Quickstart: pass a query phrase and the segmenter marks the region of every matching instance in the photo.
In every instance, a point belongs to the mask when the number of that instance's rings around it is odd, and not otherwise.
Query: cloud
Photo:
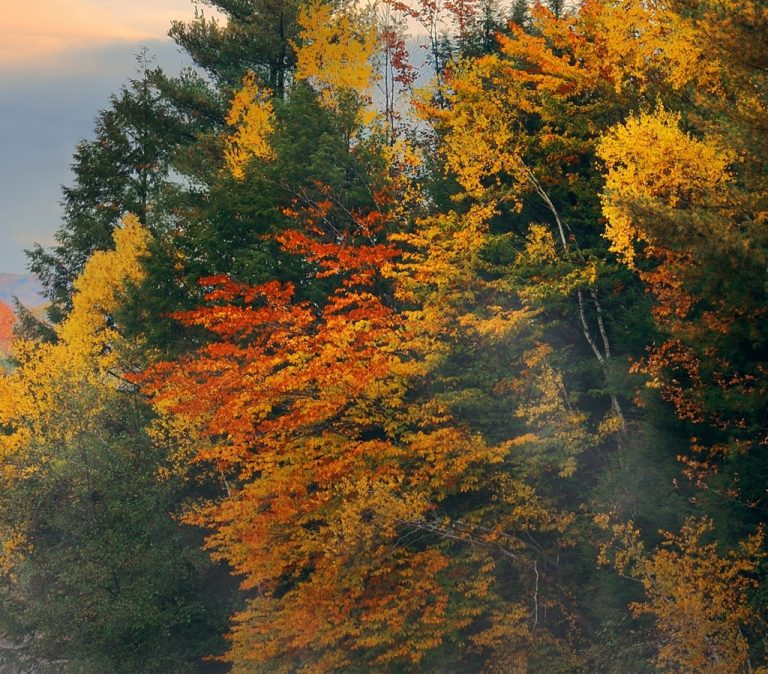
[[[143,45],[157,58],[156,63],[173,73],[189,63],[166,35],[172,19],[189,20],[194,16],[194,0],[23,0],[3,9],[0,25],[0,148],[0,242],[0,272],[23,272],[27,264],[22,250],[36,243],[51,245],[53,233],[61,223],[60,185],[71,183],[70,165],[75,144],[81,139],[91,137],[94,119],[99,109],[109,106],[109,94],[117,91],[128,78],[136,76],[134,56]]]
[[[0,70],[28,69],[31,65],[57,67],[56,57],[71,51],[121,42],[140,42],[159,38],[165,35],[172,19],[191,19],[194,15],[193,0],[28,0],[4,9],[0,26]]]

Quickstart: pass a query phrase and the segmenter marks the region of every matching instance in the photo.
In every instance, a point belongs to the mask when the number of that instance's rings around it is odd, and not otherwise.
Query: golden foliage
[[[424,112],[446,131],[443,151],[448,169],[455,173],[466,193],[475,198],[490,194],[519,203],[521,194],[531,190],[523,158],[532,151],[548,159],[534,168],[545,175],[558,162],[574,171],[580,157],[589,156],[602,129],[599,124],[600,112],[610,115],[633,104],[639,95],[645,95],[664,87],[678,89],[706,71],[706,60],[691,40],[691,26],[662,3],[633,0],[587,0],[578,11],[559,18],[539,3],[533,9],[534,32],[512,25],[510,36],[499,35],[500,52],[460,63],[449,72],[444,94],[449,104],[448,110],[424,107]]]
[[[571,26],[580,34],[592,38],[588,43],[581,42],[575,53],[587,69],[611,85],[617,93],[631,91],[635,97],[663,85],[676,91],[709,70],[706,54],[694,40],[694,31],[691,24],[670,8],[669,3],[653,0],[646,2],[635,0],[590,0],[585,2],[577,16],[566,18],[566,25],[559,28],[563,32]]]
[[[51,344],[18,339],[14,345],[14,355],[18,363],[14,369],[0,376],[0,423],[6,431],[0,435],[0,484],[30,479],[45,466],[62,459],[56,457],[57,448],[71,446],[82,434],[96,429],[105,412],[110,410],[115,396],[127,383],[120,377],[126,367],[127,345],[112,321],[112,313],[118,308],[121,294],[128,284],[138,282],[143,278],[142,259],[146,253],[150,235],[135,217],[127,216],[122,227],[114,231],[115,250],[96,252],[87,263],[81,275],[76,279],[72,310],[67,318],[57,329],[58,342]],[[18,528],[0,533],[5,564],[17,563],[23,555],[24,530]]]
[[[259,89],[254,72],[250,71],[243,78],[242,87],[236,93],[232,100],[226,121],[234,130],[226,139],[225,158],[232,175],[240,180],[244,177],[246,165],[253,159],[269,160],[274,158],[274,153],[270,145],[270,136],[274,130],[274,112],[270,90]]]
[[[660,671],[670,672],[732,674],[752,670],[746,633],[752,630],[763,631],[765,627],[762,617],[749,602],[749,593],[757,584],[755,574],[765,558],[763,529],[739,543],[738,547],[722,554],[717,543],[705,541],[714,528],[708,519],[688,519],[678,535],[663,531],[664,540],[654,551],[646,552],[632,523],[611,525],[608,516],[598,516],[599,526],[612,529],[612,540],[602,548],[600,562],[613,564],[622,573],[638,579],[644,587],[646,599],[631,606],[635,614],[651,614],[662,637],[658,655]]]
[[[118,331],[112,324],[113,313],[119,308],[121,295],[130,284],[139,284],[144,277],[142,262],[147,253],[150,239],[149,231],[131,214],[124,218],[122,227],[115,228],[114,235],[115,250],[95,252],[87,262],[82,273],[75,281],[72,302],[72,311],[57,331],[59,339],[66,345],[72,355],[81,358],[99,357],[104,364],[116,359],[116,347],[121,338]]]
[[[374,71],[372,59],[378,47],[377,29],[373,22],[360,13],[356,13],[351,9],[341,10],[334,8],[332,3],[321,0],[313,0],[302,6],[298,19],[301,30],[299,44],[295,45],[297,65],[294,77],[297,81],[306,80],[319,91],[323,104],[331,110],[339,111],[350,94],[358,101],[365,101],[374,82]],[[373,120],[373,114],[368,112],[360,115],[359,122],[365,124]]]
[[[607,169],[605,192],[602,200],[604,213],[608,221],[606,236],[611,240],[611,249],[620,255],[629,266],[634,266],[634,242],[640,240],[654,247],[657,242],[654,230],[649,226],[652,221],[632,214],[653,208],[660,209],[687,209],[692,205],[723,209],[727,204],[727,184],[730,179],[729,165],[733,159],[731,154],[710,143],[696,139],[680,129],[680,116],[660,108],[654,114],[641,114],[610,130],[602,139],[598,148],[598,156],[605,162]],[[698,232],[680,232],[679,237],[696,237]]]

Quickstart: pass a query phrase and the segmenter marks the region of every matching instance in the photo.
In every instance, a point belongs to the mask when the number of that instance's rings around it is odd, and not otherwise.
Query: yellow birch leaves
[[[134,217],[129,215],[114,233],[115,250],[95,252],[75,282],[72,311],[57,331],[58,342],[51,344],[18,339],[14,344],[14,355],[18,363],[14,370],[0,375],[0,424],[6,431],[0,435],[0,486],[10,493],[18,481],[26,480],[47,465],[64,460],[55,453],[78,439],[83,433],[94,432],[105,412],[110,410],[116,393],[125,383],[119,376],[124,372],[122,360],[126,344],[113,323],[113,314],[119,308],[121,294],[129,284],[140,282],[144,276],[141,260],[147,252],[150,236],[146,228]],[[8,529],[0,526],[0,571],[10,572],[23,555],[24,531],[17,525]]]
[[[344,97],[351,93],[363,100],[373,83],[374,70],[371,60],[378,47],[377,31],[374,24],[361,15],[354,15],[351,10],[343,11],[335,10],[332,4],[318,0],[312,0],[301,9],[298,20],[302,29],[300,35],[301,44],[297,49],[297,69],[295,75],[297,81],[306,80],[318,91],[324,106],[338,112],[344,103]],[[366,123],[372,121],[372,115],[367,113],[362,116],[361,122]]]
[[[252,158],[267,160],[275,157],[268,138],[274,130],[274,111],[269,90],[262,89],[257,85],[255,73],[249,71],[243,79],[243,87],[234,95],[226,120],[234,130],[225,140],[225,157],[229,170],[235,178],[242,179],[245,174],[245,168]]]
[[[606,235],[611,242],[611,247],[630,267],[634,266],[635,254],[634,243],[638,241],[653,244],[655,240],[654,225],[660,227],[667,226],[652,218],[637,218],[632,213],[654,205],[662,209],[687,209],[690,205],[724,207],[726,185],[729,180],[728,166],[732,157],[709,142],[699,140],[681,130],[679,115],[660,109],[652,114],[641,114],[612,129],[603,137],[597,152],[607,167],[605,190],[602,200],[603,212],[607,220]],[[695,232],[681,232],[679,236],[695,236]]]
[[[82,357],[91,356],[107,349],[114,354],[115,341],[120,336],[110,322],[111,316],[120,306],[120,295],[129,284],[138,284],[145,277],[141,259],[147,254],[150,237],[148,230],[132,215],[127,215],[123,221],[123,226],[114,230],[115,249],[111,251],[96,251],[88,261],[81,276],[74,281],[73,309],[58,331],[60,340]]]

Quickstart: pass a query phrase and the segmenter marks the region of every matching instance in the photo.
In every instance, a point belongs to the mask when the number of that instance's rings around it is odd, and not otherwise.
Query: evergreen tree
[[[223,25],[218,18],[209,18],[201,11],[193,21],[175,21],[169,34],[217,84],[232,87],[238,86],[243,75],[249,70],[257,73],[263,85],[269,88],[280,99],[286,94],[295,62],[294,44],[298,37],[299,29],[297,21],[299,3],[295,0],[209,0],[208,4],[225,17]]]
[[[55,234],[57,244],[49,251],[38,245],[28,253],[30,270],[40,278],[50,303],[49,316],[55,322],[61,321],[71,308],[72,283],[81,272],[86,261],[94,251],[109,249],[112,244],[112,233],[124,214],[132,213],[155,231],[166,218],[167,202],[176,189],[170,176],[174,154],[183,138],[179,122],[154,85],[146,51],[139,54],[139,77],[132,80],[110,99],[110,106],[97,115],[94,139],[81,141],[75,153],[72,168],[75,178],[73,186],[63,189],[64,221]]]

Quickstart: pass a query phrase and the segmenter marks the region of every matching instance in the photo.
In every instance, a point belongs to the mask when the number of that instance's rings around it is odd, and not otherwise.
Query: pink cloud
[[[160,38],[165,35],[172,19],[190,19],[194,14],[192,0],[28,0],[5,9],[0,22],[0,67],[29,66],[30,62],[45,61],[63,52],[118,41],[134,42]]]

